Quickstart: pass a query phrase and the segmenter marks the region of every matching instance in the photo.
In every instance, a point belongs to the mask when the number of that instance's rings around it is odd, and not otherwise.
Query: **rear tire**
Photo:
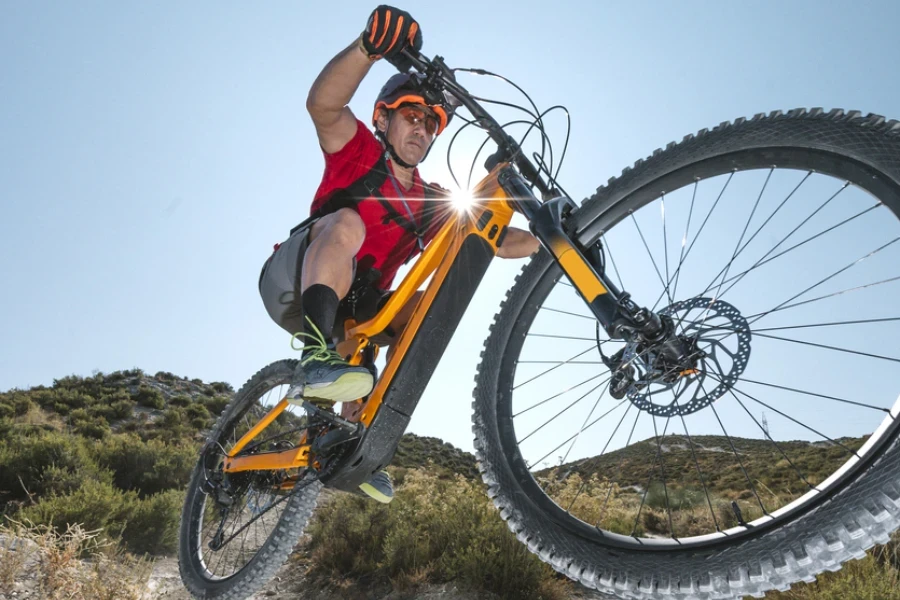
[[[210,552],[205,529],[210,527],[207,504],[214,501],[203,489],[207,476],[220,454],[207,445],[191,476],[181,518],[178,553],[180,575],[185,586],[195,598],[226,600],[237,600],[246,598],[266,585],[274,576],[293,550],[315,508],[322,485],[316,478],[296,483],[286,498],[277,497],[284,507],[270,531],[262,529],[268,534],[250,559],[233,573],[225,574],[215,572],[222,561]],[[221,415],[209,439],[227,448],[229,442],[234,443],[232,431],[251,408],[261,412],[259,400],[278,386],[287,387],[290,383],[297,360],[282,360],[265,367],[247,381]],[[263,492],[251,488],[246,494],[257,494],[248,504],[258,508]],[[245,550],[243,543],[239,550],[231,550],[239,557]],[[255,414],[247,422],[254,422],[259,415]],[[267,502],[274,502],[277,496],[271,496]],[[219,553],[228,552],[224,547]]]

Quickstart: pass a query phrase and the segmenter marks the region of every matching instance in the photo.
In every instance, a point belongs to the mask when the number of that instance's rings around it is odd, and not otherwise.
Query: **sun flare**
[[[474,203],[474,198],[472,195],[471,190],[458,189],[452,193],[451,198],[452,203],[458,212],[469,211]]]

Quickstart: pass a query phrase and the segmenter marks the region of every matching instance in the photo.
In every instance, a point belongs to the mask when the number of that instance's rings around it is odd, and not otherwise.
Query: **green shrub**
[[[170,372],[162,371],[158,371],[153,377],[159,381],[167,383],[173,383],[179,379],[177,376]]]
[[[155,409],[163,409],[165,406],[165,400],[163,394],[157,389],[149,387],[150,386],[141,385],[138,391],[133,397],[139,405]]]
[[[71,375],[58,379],[54,379],[54,388],[65,389],[78,389],[83,383],[83,378],[75,375]]]
[[[52,410],[62,416],[67,416],[71,410],[69,406],[65,404],[61,403],[56,403],[51,406]]]
[[[125,399],[117,400],[110,405],[110,407],[112,414],[112,418],[116,420],[128,418],[132,416],[136,402],[129,398]]]
[[[228,393],[234,393],[234,389],[229,383],[225,382],[212,382],[210,385],[214,391],[221,394]]]
[[[36,405],[28,393],[15,390],[5,393],[0,393],[0,418],[8,406],[12,413],[6,416],[22,416],[26,414]]]
[[[171,406],[186,407],[192,404],[192,401],[190,396],[183,394],[179,394],[174,396],[169,399],[169,405]]]
[[[397,490],[396,497],[390,508],[351,496],[340,497],[319,509],[307,530],[311,537],[312,572],[327,576],[337,573],[388,578],[400,587],[420,581],[424,572],[432,583],[455,581],[474,589],[489,591],[505,599],[547,598],[556,593],[561,593],[562,587],[556,584],[552,569],[538,560],[509,531],[479,485],[460,476],[442,479],[418,470],[409,470]]]
[[[211,414],[220,415],[231,401],[231,398],[224,396],[216,396],[212,397],[207,397],[203,399],[203,403],[207,408]]]
[[[127,377],[125,373],[121,371],[116,371],[106,375],[106,384],[119,384],[123,383]]]
[[[8,419],[16,416],[16,412],[13,406],[9,404],[0,403],[0,419]]]
[[[27,436],[13,434],[0,439],[0,496],[5,501],[21,501],[27,499],[26,489],[33,495],[40,496],[50,492],[70,489],[76,479],[112,482],[112,474],[98,467],[91,457],[84,442],[76,437],[56,432],[41,431],[35,435]]]
[[[88,438],[101,439],[105,437],[110,431],[109,423],[102,416],[84,421],[80,421],[75,428],[76,433]]]
[[[129,433],[111,435],[91,448],[91,456],[100,467],[108,469],[112,472],[112,480],[116,486],[124,490],[135,490],[142,498],[173,489],[183,489],[187,484],[189,476],[198,455],[198,447],[181,444],[167,444],[158,439],[144,441],[136,435]]]
[[[111,404],[100,402],[89,407],[88,412],[89,416],[94,419],[101,419],[108,423],[110,421],[115,420],[115,411]]]
[[[185,408],[179,407],[169,407],[165,411],[160,419],[156,421],[155,426],[152,430],[146,430],[141,432],[142,437],[146,439],[156,439],[161,440],[166,443],[175,444],[181,443],[187,440],[193,440],[193,437],[196,432],[187,415]]]
[[[133,511],[123,533],[123,541],[131,552],[139,554],[147,553],[152,555],[171,554],[176,553],[179,521],[184,497],[184,490],[169,490],[146,498],[135,503]]]
[[[65,531],[68,524],[73,523],[82,524],[86,530],[104,529],[105,537],[118,540],[135,509],[135,505],[138,500],[136,493],[119,490],[109,483],[87,480],[82,486],[68,494],[52,494],[43,498],[35,505],[24,508],[18,515],[18,519],[28,519],[39,525],[49,525],[60,531]]]
[[[186,408],[186,413],[188,416],[192,425],[196,429],[204,429],[212,425],[212,420],[211,416],[207,408],[201,404],[192,404]]]

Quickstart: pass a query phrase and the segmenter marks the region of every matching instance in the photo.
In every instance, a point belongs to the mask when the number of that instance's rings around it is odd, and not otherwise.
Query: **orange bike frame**
[[[401,309],[414,298],[417,290],[431,277],[430,281],[399,339],[382,375],[368,398],[356,401],[345,413],[348,420],[370,426],[381,405],[383,396],[390,387],[399,365],[407,353],[428,309],[445,279],[445,275],[462,247],[463,241],[473,235],[483,238],[495,256],[504,238],[514,211],[512,201],[498,183],[497,174],[507,166],[504,162],[496,167],[472,191],[474,201],[471,206],[452,215],[416,261],[399,286],[379,312],[371,320],[358,324],[351,322],[345,339],[337,348],[353,364],[360,364],[363,354],[372,337],[384,331]],[[251,470],[276,470],[309,467],[310,443],[302,443],[297,447],[282,451],[239,456],[240,452],[288,407],[287,399],[282,399],[228,451],[223,467],[226,473]]]

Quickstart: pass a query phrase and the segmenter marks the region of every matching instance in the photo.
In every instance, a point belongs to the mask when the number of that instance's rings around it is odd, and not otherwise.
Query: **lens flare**
[[[458,212],[470,211],[474,203],[474,199],[470,190],[458,189],[452,193],[451,198],[452,203]]]

